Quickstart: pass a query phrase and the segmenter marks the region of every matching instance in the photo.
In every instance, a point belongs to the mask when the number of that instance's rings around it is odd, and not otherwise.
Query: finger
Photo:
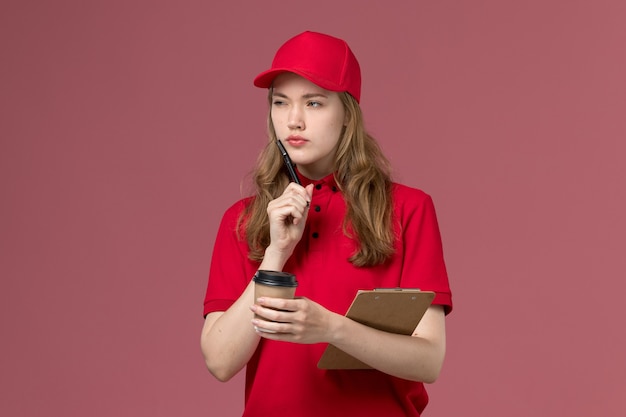
[[[312,196],[313,184],[309,184],[306,188],[300,185],[294,183],[290,183],[286,188],[282,195],[296,195],[300,196],[303,200],[305,205],[309,207],[311,199]]]
[[[263,320],[259,319],[253,319],[252,322],[255,332],[262,334],[268,334],[275,335],[284,334],[288,334],[288,324]]]
[[[309,199],[307,194],[299,192],[297,193],[290,193],[282,196],[281,203],[284,204],[291,204],[295,206],[304,208],[309,206]]]
[[[296,225],[300,223],[304,217],[305,213],[305,208],[301,208],[294,206],[286,206],[279,209],[274,210],[272,214],[277,217],[276,219],[283,222],[287,224],[287,225],[292,224]]]
[[[298,195],[288,195],[286,196],[282,196],[275,200],[271,201],[268,205],[267,211],[270,216],[272,212],[276,212],[280,211],[280,213],[284,214],[286,210],[294,210],[292,215],[296,215],[296,211],[301,214],[305,212],[307,208],[307,202],[302,196]]]
[[[267,308],[276,311],[276,310],[284,312],[293,312],[298,310],[300,301],[297,299],[277,298],[271,297],[260,297],[257,301],[256,306],[262,308]]]
[[[257,326],[254,326],[254,330],[258,333],[270,333],[274,334],[277,332],[268,329],[264,329]]]
[[[255,307],[260,308],[272,309],[268,316],[272,321],[294,323],[302,319],[302,315],[307,313],[310,309],[308,298],[304,297],[286,298],[282,298],[260,297]]]
[[[314,184],[310,184],[305,187],[305,188],[307,203],[311,204],[310,203],[311,199],[312,201],[312,197],[314,186]]]
[[[296,226],[306,220],[307,214],[307,207],[295,206],[291,206],[288,211],[288,215],[285,219],[287,224],[292,224]]]

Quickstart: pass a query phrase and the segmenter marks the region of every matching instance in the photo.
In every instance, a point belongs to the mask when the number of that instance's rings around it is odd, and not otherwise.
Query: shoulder
[[[245,197],[237,201],[227,208],[225,213],[234,213],[238,214],[240,213],[253,202],[254,198],[254,197],[250,196],[249,197]]]
[[[393,208],[396,217],[403,224],[413,219],[436,218],[435,207],[431,196],[422,190],[393,182],[392,194]]]
[[[223,214],[222,223],[232,224],[236,224],[241,215],[244,211],[253,201],[254,197],[246,197],[237,201],[227,208]]]
[[[398,208],[407,207],[418,207],[424,204],[430,204],[432,200],[430,195],[422,190],[397,183],[392,183],[392,196],[394,203],[394,207]]]

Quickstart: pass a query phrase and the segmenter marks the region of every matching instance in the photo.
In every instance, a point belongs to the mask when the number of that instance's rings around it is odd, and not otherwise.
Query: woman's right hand
[[[268,203],[267,213],[269,218],[270,232],[270,244],[266,251],[266,257],[269,252],[279,255],[283,264],[291,255],[295,247],[302,237],[305,226],[312,194],[313,190],[313,184],[308,185],[306,188],[292,182],[285,189],[282,195]]]

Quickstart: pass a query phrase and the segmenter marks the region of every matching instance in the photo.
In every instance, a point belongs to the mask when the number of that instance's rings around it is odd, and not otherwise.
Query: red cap
[[[282,73],[291,72],[301,76],[327,90],[339,92],[349,92],[359,103],[361,88],[361,77],[359,63],[346,42],[340,39],[324,34],[308,31],[292,38],[283,44],[276,53],[270,69],[258,75],[253,82],[256,87],[269,88],[272,84],[276,76]]]

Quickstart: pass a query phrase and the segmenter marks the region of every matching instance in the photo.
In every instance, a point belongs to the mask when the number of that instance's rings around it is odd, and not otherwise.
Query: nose
[[[292,130],[303,130],[305,127],[303,113],[299,106],[291,106],[288,117],[288,128]]]

